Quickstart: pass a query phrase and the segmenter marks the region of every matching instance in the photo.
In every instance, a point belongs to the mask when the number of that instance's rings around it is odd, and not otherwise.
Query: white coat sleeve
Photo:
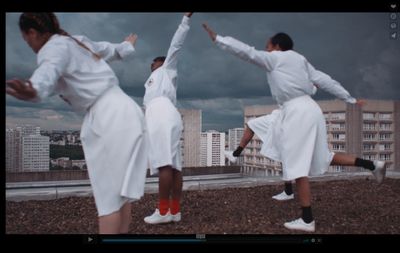
[[[276,56],[266,51],[256,50],[255,48],[248,45],[238,40],[228,36],[223,37],[219,35],[217,35],[215,42],[218,47],[244,60],[254,64],[268,71],[273,71],[276,61]]]
[[[62,43],[55,43],[44,47],[39,51],[37,60],[38,64],[38,68],[34,72],[31,77],[30,80],[33,86],[37,93],[37,98],[30,101],[34,102],[38,102],[43,99],[47,97],[51,96],[58,81],[65,71],[67,67],[69,60],[70,55],[68,51],[67,45]]]
[[[98,42],[91,41],[90,39],[84,36],[74,36],[74,37],[87,46],[96,53],[100,55],[104,60],[108,62],[116,60],[120,60],[125,58],[135,52],[135,49],[133,45],[129,42],[125,41],[121,43],[112,43],[104,41]]]
[[[164,67],[169,70],[176,70],[177,68],[177,57],[180,50],[181,49],[187,34],[190,28],[189,24],[190,20],[191,19],[186,16],[184,16],[181,23],[178,28],[173,37],[171,43],[165,60],[163,64]]]
[[[315,69],[311,64],[307,62],[307,68],[311,81],[317,85],[319,89],[320,88],[334,95],[338,98],[348,103],[355,104],[357,100],[351,96],[349,92],[345,89],[344,89],[340,83],[334,80],[328,75],[322,72]]]

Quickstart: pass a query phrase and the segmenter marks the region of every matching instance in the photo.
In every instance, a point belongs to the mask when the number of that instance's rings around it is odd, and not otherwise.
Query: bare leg
[[[249,142],[250,142],[254,135],[254,133],[247,125],[244,131],[244,133],[242,137],[239,145],[240,147],[245,148]]]
[[[335,153],[335,154],[331,162],[331,165],[338,165],[351,166],[355,166],[355,164],[356,156],[348,154],[342,153]]]
[[[337,165],[358,166],[370,170],[376,179],[378,183],[382,183],[386,175],[385,161],[376,161],[376,163],[372,161],[359,158],[355,156],[347,154],[341,153],[336,153],[333,158],[331,164],[332,165]]]
[[[121,218],[120,231],[121,234],[127,234],[129,231],[129,227],[132,220],[131,209],[131,203],[127,202],[122,206],[120,210],[121,214]]]
[[[99,219],[99,234],[116,234],[120,233],[121,216],[121,212],[120,210],[118,211],[113,213],[109,215],[101,216],[97,219]]]
[[[173,177],[172,194],[172,199],[181,199],[182,191],[182,174],[180,171],[173,169]]]
[[[296,179],[296,187],[298,192],[300,204],[302,207],[306,207],[311,205],[311,195],[309,181],[308,177],[302,177]]]
[[[171,166],[165,166],[159,168],[159,199],[169,199],[170,194],[172,186],[173,178],[173,174],[172,170],[173,170]]]

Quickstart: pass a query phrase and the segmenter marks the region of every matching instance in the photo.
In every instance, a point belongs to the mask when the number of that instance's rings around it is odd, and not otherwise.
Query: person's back
[[[292,50],[285,51],[264,52],[271,55],[269,57],[273,59],[271,66],[272,67],[267,73],[267,77],[271,90],[273,96],[279,104],[281,104],[294,98],[304,95],[312,95],[314,86],[309,76],[307,66],[308,63],[304,56]]]
[[[49,40],[41,49],[38,53],[38,65],[46,61],[58,61],[56,66],[62,75],[53,90],[59,94],[67,101],[75,101],[70,105],[77,111],[86,111],[104,91],[113,86],[118,85],[118,80],[113,71],[104,59],[95,59],[88,50],[78,45],[71,37],[55,34]],[[40,70],[34,74],[32,78],[34,86],[38,82],[34,82],[35,78],[42,80],[43,75],[47,75],[49,73],[39,72]],[[92,50],[92,46],[86,38],[85,45]],[[43,89],[37,89],[40,91],[47,92],[51,92],[51,90]],[[50,94],[39,94],[39,97],[45,97]],[[81,40],[82,36],[75,36]]]

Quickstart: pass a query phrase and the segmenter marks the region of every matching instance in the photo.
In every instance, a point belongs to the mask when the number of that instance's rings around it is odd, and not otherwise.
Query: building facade
[[[400,101],[386,100],[366,100],[366,104],[361,107],[354,105],[345,103],[339,100],[327,100],[323,101],[317,101],[323,112],[326,120],[328,141],[329,147],[333,152],[344,152],[355,155],[362,158],[372,160],[384,160],[388,170],[400,170]],[[265,157],[260,154],[261,145],[261,141],[256,134],[244,151],[244,164],[243,168],[246,172],[258,175],[273,176],[282,174],[281,164]],[[245,107],[244,116],[245,123],[250,119],[271,113],[274,109],[278,109],[276,105],[269,105],[265,106],[251,106]],[[341,166],[330,166],[327,172],[358,171],[362,171],[362,168]]]
[[[27,125],[23,126],[19,126],[14,129],[6,129],[6,171],[13,172],[36,171],[48,171],[50,162],[49,137],[40,135],[40,127]]]
[[[200,165],[205,167],[214,166],[225,166],[225,158],[224,154],[225,146],[225,134],[214,130],[209,131],[201,133],[201,141],[200,148],[201,146],[200,155]]]
[[[181,140],[182,158],[182,167],[196,167],[200,166],[200,137],[202,125],[202,114],[201,110],[185,109],[179,109],[180,114],[181,114],[184,127]]]

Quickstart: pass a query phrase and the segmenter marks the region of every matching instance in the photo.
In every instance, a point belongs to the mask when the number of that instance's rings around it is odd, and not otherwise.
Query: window
[[[330,124],[329,125],[330,129],[333,130],[345,130],[345,124],[343,123],[332,123]]]
[[[368,155],[363,155],[363,159],[370,160],[375,160],[375,155],[371,154],[366,154]]]
[[[380,130],[391,130],[391,124],[389,123],[380,123]]]
[[[332,146],[333,150],[344,151],[345,149],[345,145],[343,144],[333,144]]]
[[[375,145],[373,144],[363,144],[363,150],[366,151],[370,151],[375,149]]]
[[[380,160],[384,160],[385,161],[390,160],[391,155],[389,154],[381,154],[379,155],[380,159]]]
[[[364,140],[374,140],[375,138],[375,134],[368,134],[370,133],[362,135],[364,136]]]
[[[364,123],[363,126],[363,130],[375,130],[375,124],[373,123]]]
[[[344,141],[345,139],[345,134],[332,133],[334,134],[332,134],[333,140],[339,140]]]
[[[331,166],[331,171],[334,172],[341,172],[343,170],[343,166],[333,165],[335,166]]]
[[[379,138],[381,139],[379,140],[390,140],[391,138],[391,134],[390,133],[386,133],[384,134],[380,134]]]
[[[337,120],[337,119],[341,120],[345,120],[345,113],[332,113],[331,116],[331,120]]]
[[[390,113],[380,113],[379,115],[379,119],[388,120],[388,119],[392,119],[392,114]]]
[[[391,150],[391,144],[389,143],[385,143],[387,144],[381,144],[379,145],[379,149],[380,151]]]
[[[364,113],[363,114],[363,119],[374,119],[375,117],[375,113],[370,112],[366,112]]]

